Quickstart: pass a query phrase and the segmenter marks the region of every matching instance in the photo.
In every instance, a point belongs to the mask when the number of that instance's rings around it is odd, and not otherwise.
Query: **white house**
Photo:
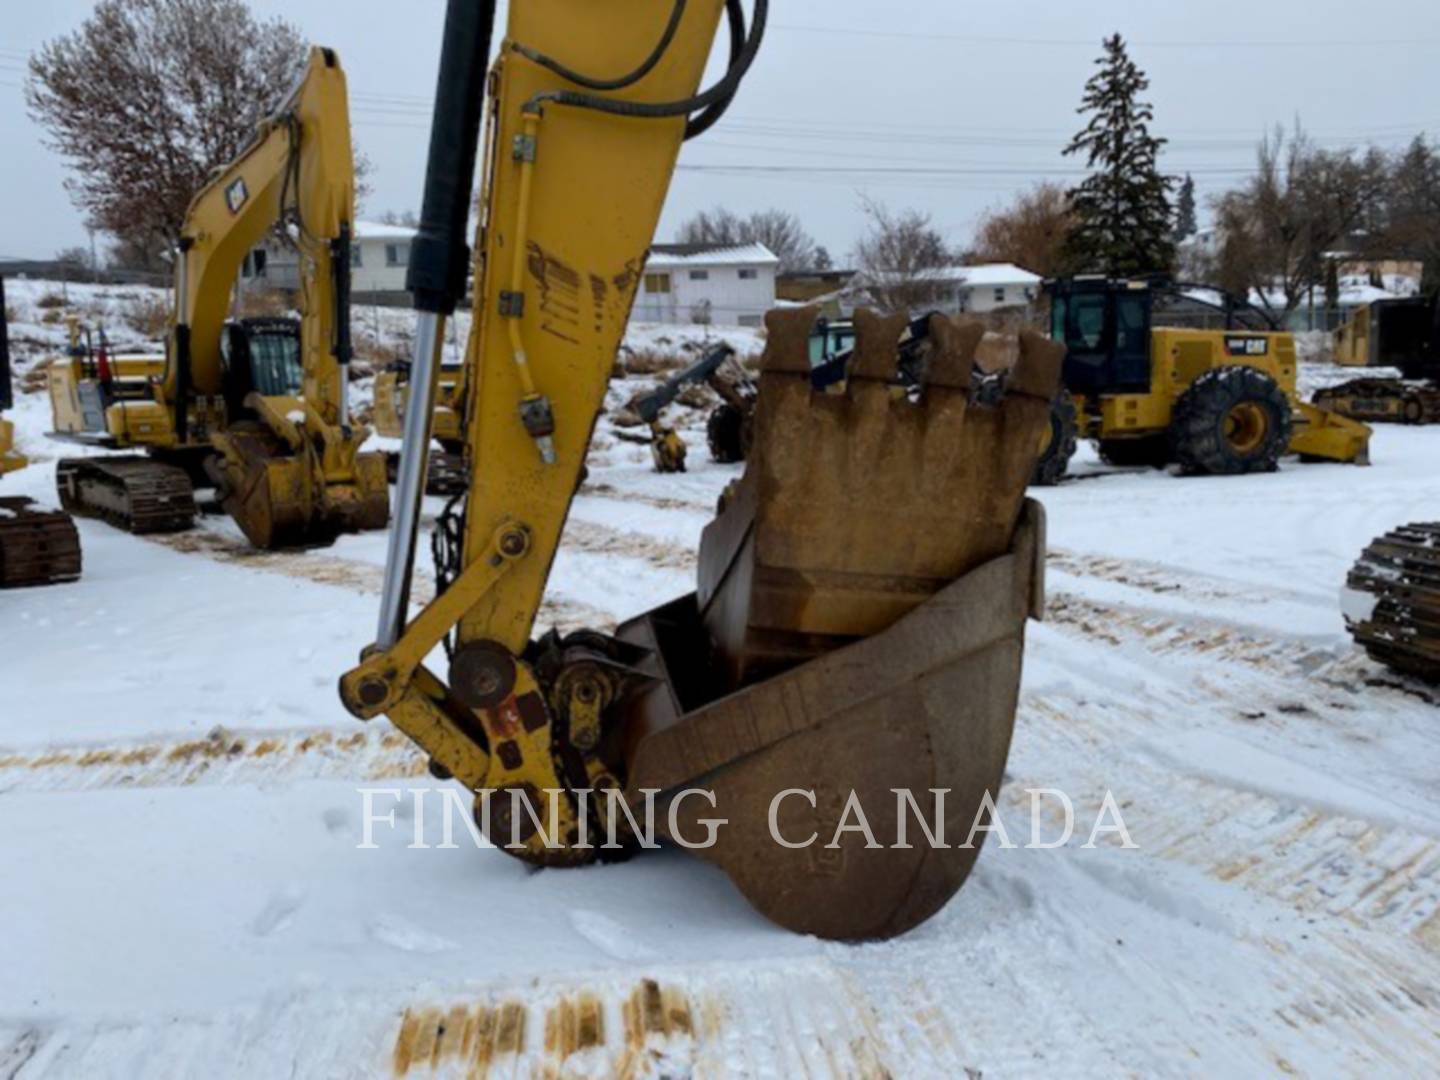
[[[981,313],[1010,308],[1024,308],[1040,298],[1043,280],[1040,276],[1012,264],[984,264],[975,266],[948,268],[940,273],[946,284],[946,304],[959,313]]]
[[[352,291],[360,300],[388,297],[404,298],[411,246],[417,233],[415,227],[356,221],[352,252]],[[271,239],[264,247],[254,251],[246,258],[241,275],[242,288],[295,290],[299,285],[298,252]]]
[[[1044,278],[1012,264],[981,264],[983,265],[943,267],[926,271],[915,276],[916,283],[924,285],[935,298],[928,306],[953,314],[979,314],[1008,309],[1023,309],[1036,302],[1041,295]],[[842,295],[842,304],[846,310],[869,303],[869,292],[872,283],[889,286],[898,285],[904,280],[900,274],[869,274],[861,272],[854,277]]]
[[[766,313],[775,306],[778,258],[762,244],[736,246],[705,244],[657,244],[652,247],[632,316],[637,321],[670,324],[704,324],[761,327]]]

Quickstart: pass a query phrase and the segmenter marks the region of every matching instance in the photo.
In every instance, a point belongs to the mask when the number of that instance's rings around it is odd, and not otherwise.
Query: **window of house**
[[[738,319],[738,325],[742,327],[753,328],[759,328],[763,326],[763,315],[741,315]]]
[[[408,243],[386,244],[386,260],[387,266],[392,268],[408,266],[410,247]]]
[[[669,294],[671,290],[671,278],[669,274],[653,273],[645,275],[644,284],[645,292],[649,294]]]
[[[708,270],[693,270],[689,272],[689,280],[694,281],[708,281],[710,276]]]
[[[994,289],[994,302],[998,304],[1004,304],[1007,299],[1007,290],[1003,287],[998,287]]]
[[[742,280],[754,280],[758,279],[758,270],[751,268],[743,268],[739,270],[739,278]]]
[[[352,268],[363,268],[362,248],[359,244],[352,246],[351,253],[351,264]]]

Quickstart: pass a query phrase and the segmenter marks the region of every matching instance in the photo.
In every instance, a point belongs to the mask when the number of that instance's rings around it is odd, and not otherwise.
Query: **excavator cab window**
[[[232,416],[245,413],[244,400],[252,391],[266,396],[298,396],[302,391],[304,379],[301,357],[300,324],[293,319],[255,319],[227,324],[222,340],[222,356],[225,367],[225,394]]]

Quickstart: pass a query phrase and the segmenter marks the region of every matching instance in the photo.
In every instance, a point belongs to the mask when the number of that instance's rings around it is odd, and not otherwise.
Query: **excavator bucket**
[[[682,798],[675,807],[676,832],[693,836],[705,817],[729,822],[699,855],[723,868],[760,912],[790,930],[848,940],[894,937],[933,915],[961,887],[977,856],[971,829],[1002,783],[1018,698],[1025,621],[1043,605],[1044,520],[1039,505],[1024,500],[1058,385],[1064,349],[1030,333],[1021,336],[1018,361],[1007,374],[985,374],[974,366],[983,328],[932,315],[924,339],[901,346],[906,320],[857,314],[857,341],[843,382],[817,391],[807,344],[816,311],[772,313],[748,466],[701,542],[699,592],[621,627],[619,637],[648,650],[649,689],[631,699],[626,725],[629,799],[651,790],[672,801],[688,788],[704,789],[716,801]],[[937,836],[917,840],[921,817]],[[897,844],[903,819],[911,846]]]
[[[207,470],[222,492],[222,503],[253,545],[263,550],[327,546],[342,534],[386,528],[389,518],[389,491],[385,456],[377,453],[351,453],[344,469],[325,469],[321,452],[297,435],[298,449],[261,423],[241,422],[213,439],[221,454],[207,462]]]

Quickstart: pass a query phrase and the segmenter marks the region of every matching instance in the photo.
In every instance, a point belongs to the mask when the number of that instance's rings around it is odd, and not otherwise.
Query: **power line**
[[[999,36],[982,36],[909,32],[905,31],[771,23],[770,29],[788,32],[928,41],[960,42],[977,45],[1057,47],[1096,47],[1100,42],[1096,39],[1052,39]],[[1333,39],[1169,41],[1133,41],[1128,43],[1138,48],[1223,48],[1246,49],[1278,48],[1289,49],[1343,47],[1347,48],[1416,46],[1431,47],[1440,44],[1440,40],[1420,38],[1396,39]]]

